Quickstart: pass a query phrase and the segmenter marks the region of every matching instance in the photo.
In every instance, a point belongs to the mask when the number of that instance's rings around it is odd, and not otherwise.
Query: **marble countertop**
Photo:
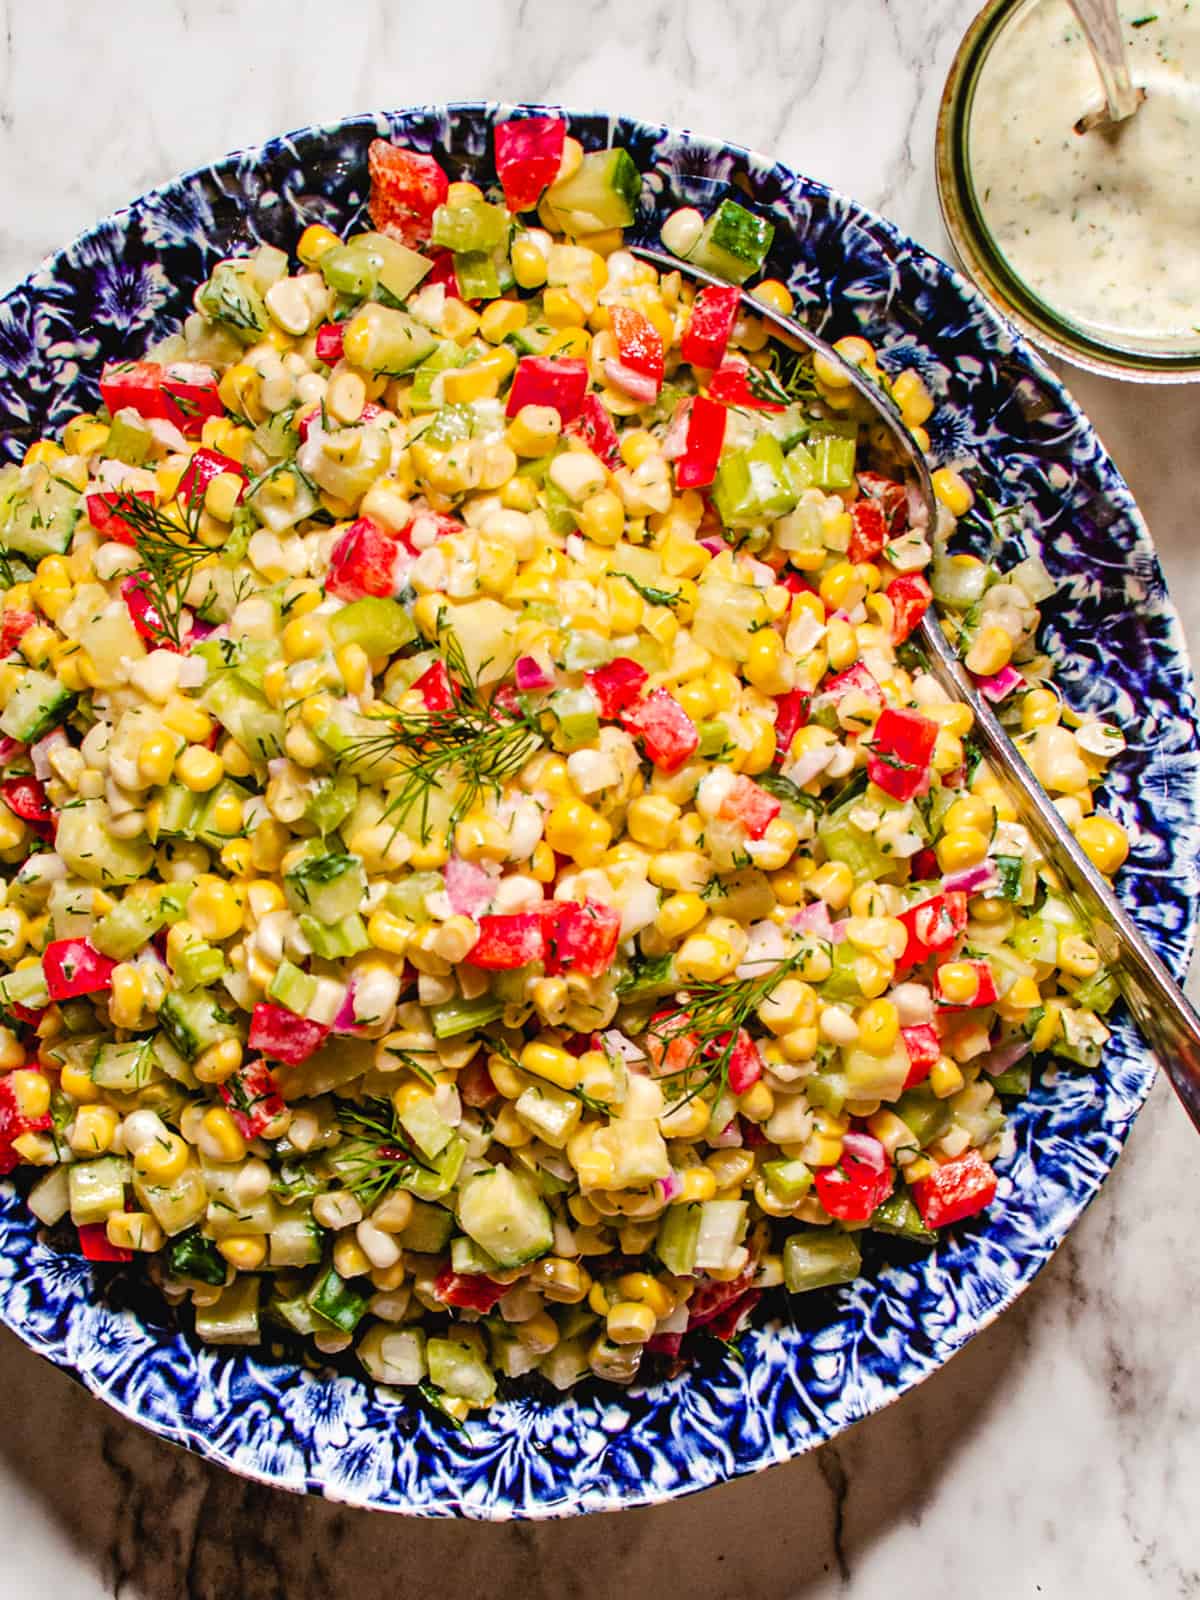
[[[1160,1082],[1101,1198],[1018,1306],[920,1389],[807,1459],[664,1508],[542,1526],[409,1523],[287,1496],[228,1476],[118,1420],[3,1332],[0,1369],[7,1419],[0,1433],[0,1596],[75,1599],[349,1600],[380,1589],[438,1598],[490,1589],[595,1600],[667,1589],[725,1598],[854,1595],[859,1600],[965,1591],[978,1600],[1159,1600],[1200,1594],[1194,1486],[1200,1471],[1200,1368],[1184,1331],[1200,1275],[1200,1236],[1186,1219],[1200,1208],[1200,1168],[1187,1118]],[[942,82],[975,0],[606,0],[458,0],[449,28],[441,10],[364,0],[342,14],[326,0],[176,0],[166,3],[0,0],[0,289],[100,214],[170,175],[287,128],[374,107],[480,96],[606,106],[749,144],[850,192],[945,254],[931,167],[934,120]],[[1200,446],[1200,390],[1119,385],[1069,371],[1066,381],[1100,429],[1147,515],[1190,639],[1200,641],[1200,580],[1191,476]]]

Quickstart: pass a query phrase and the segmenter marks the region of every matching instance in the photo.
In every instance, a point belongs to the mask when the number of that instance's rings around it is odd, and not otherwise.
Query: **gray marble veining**
[[[969,1594],[973,1600],[1167,1600],[1200,1594],[1194,1487],[1200,1472],[1200,1384],[1188,1327],[1200,1274],[1200,1163],[1186,1118],[1160,1084],[1099,1200],[1024,1300],[922,1388],[808,1459],[662,1509],[536,1527],[409,1523],[286,1496],[222,1474],[121,1422],[6,1335],[0,1336],[0,1599],[353,1600],[383,1591],[432,1599],[487,1591],[598,1600],[637,1593],[702,1593],[712,1599]],[[452,12],[365,0],[341,12],[324,0],[167,0],[153,7],[126,0],[86,8],[71,0],[0,0],[0,288],[97,216],[171,174],[293,126],[377,106],[487,96],[615,107],[758,147],[851,192],[943,252],[930,157],[938,94],[974,0],[460,0]],[[1192,561],[1200,410],[1194,389],[1143,390],[1068,373],[1067,382],[1096,422],[1147,513],[1190,637],[1200,640],[1200,565]]]

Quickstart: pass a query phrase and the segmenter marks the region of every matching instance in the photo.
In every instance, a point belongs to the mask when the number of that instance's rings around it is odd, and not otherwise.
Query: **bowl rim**
[[[967,155],[970,113],[978,77],[990,48],[1008,20],[1026,0],[987,0],[964,34],[947,75],[937,114],[935,140],[935,175],[941,217],[960,267],[987,299],[1031,342],[1073,365],[1100,375],[1138,383],[1175,384],[1200,382],[1200,346],[1187,355],[1138,351],[1090,336],[1034,293],[1009,265],[994,242],[979,209]]]
[[[1036,1278],[1103,1185],[1153,1084],[1155,1072],[1151,1061],[1130,1116],[1111,1131],[1117,1148],[1097,1185],[1088,1193],[1053,1246],[1036,1260],[1020,1282],[1009,1281],[1004,1295],[924,1371],[912,1371],[858,1414],[802,1437],[776,1435],[752,1462],[719,1467],[714,1478],[690,1485],[661,1488],[649,1481],[582,1504],[578,1498],[480,1503],[461,1496],[430,1503],[356,1495],[315,1477],[298,1480],[238,1456],[211,1437],[117,1395],[91,1370],[59,1357],[12,1315],[6,1299],[0,1294],[0,1319],[28,1346],[127,1419],[162,1438],[249,1479],[296,1493],[318,1493],[328,1499],[360,1507],[418,1516],[455,1515],[481,1520],[539,1519],[655,1505],[795,1459],[916,1388],[1008,1309]],[[135,214],[142,206],[247,158],[261,165],[267,153],[301,138],[328,139],[338,133],[401,119],[460,114],[482,118],[489,125],[498,116],[517,111],[552,112],[576,122],[608,120],[701,144],[713,155],[744,157],[768,169],[779,168],[814,192],[867,217],[888,244],[908,250],[951,279],[960,297],[1004,331],[1004,323],[993,304],[973,283],[878,213],[825,184],[748,147],[678,127],[649,123],[636,115],[525,102],[472,100],[438,102],[358,113],[329,122],[303,125],[194,167],[138,195],[84,229],[73,241],[44,257],[40,267],[0,295],[0,306],[23,289],[38,294],[38,276],[53,273],[83,244]],[[1012,348],[1023,364],[1052,389],[1064,413],[1096,438],[1093,427],[1059,379],[1018,335]],[[1153,554],[1152,536],[1117,468],[1101,444],[1101,458],[1112,475],[1121,507]],[[1191,662],[1179,617],[1164,584],[1162,598],[1169,646],[1191,679]],[[1200,902],[1193,896],[1179,951],[1165,950],[1164,958],[1180,975],[1187,968],[1196,939]],[[1192,785],[1200,812],[1200,774]]]

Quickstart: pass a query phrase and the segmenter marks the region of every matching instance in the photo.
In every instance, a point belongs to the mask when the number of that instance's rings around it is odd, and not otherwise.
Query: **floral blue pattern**
[[[591,1383],[556,1403],[530,1392],[503,1402],[459,1433],[440,1424],[406,1395],[255,1352],[204,1348],[126,1285],[48,1247],[12,1186],[0,1188],[0,1316],[18,1335],[119,1411],[164,1436],[260,1481],[378,1508],[432,1516],[541,1517],[651,1503],[774,1464],[811,1448],[920,1382],[1005,1308],[1045,1263],[1109,1172],[1153,1078],[1153,1064],[1128,1022],[1120,1020],[1100,1074],[1045,1081],[1016,1115],[1016,1151],[1003,1170],[1000,1202],[983,1222],[955,1230],[927,1258],[880,1250],[871,1275],[844,1289],[777,1306],[743,1340],[741,1363],[713,1349],[684,1375],[626,1392]],[[776,222],[769,272],[788,281],[805,313],[826,336],[864,332],[890,369],[918,366],[940,403],[930,430],[938,458],[964,466],[975,485],[1021,511],[1008,553],[1039,546],[1061,589],[1046,609],[1045,640],[1071,697],[1122,722],[1132,738],[1109,783],[1109,803],[1136,840],[1119,890],[1176,974],[1185,972],[1199,903],[1200,775],[1192,674],[1145,525],[1093,430],[1041,361],[960,277],[862,207],[767,159],[661,127],[590,113],[569,119],[585,147],[624,144],[645,176],[636,232],[648,242],[680,202],[707,207],[731,191]],[[0,302],[0,442],[9,457],[95,401],[102,362],[138,351],[177,324],[214,261],[263,239],[289,249],[312,220],[345,230],[363,213],[367,143],[378,134],[436,153],[453,175],[492,181],[490,128],[513,108],[468,104],[365,116],[292,134],[176,180],[96,226]]]

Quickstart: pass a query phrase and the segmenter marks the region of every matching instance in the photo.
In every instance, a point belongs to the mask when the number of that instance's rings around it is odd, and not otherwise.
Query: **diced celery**
[[[474,1032],[499,1019],[503,1014],[505,1006],[503,1001],[487,993],[469,1000],[452,1000],[430,1008],[430,1018],[435,1038],[446,1039]]]
[[[764,1163],[762,1170],[765,1181],[772,1194],[783,1203],[790,1205],[800,1201],[812,1186],[813,1173],[801,1159],[794,1158]]]
[[[432,1170],[422,1167],[402,1185],[411,1193],[424,1200],[437,1200],[451,1193],[458,1181],[467,1152],[467,1141],[455,1135],[448,1143],[437,1159]]]
[[[172,956],[172,969],[179,986],[184,989],[191,989],[209,987],[217,983],[225,972],[224,956],[221,950],[201,940],[195,940],[185,945]]]
[[[695,1266],[699,1269],[722,1269],[728,1266],[746,1231],[749,1210],[747,1202],[712,1200],[703,1202],[700,1208],[700,1222],[695,1255]]]
[[[578,1127],[582,1113],[582,1105],[577,1098],[546,1084],[534,1084],[523,1091],[514,1103],[514,1108],[521,1121],[546,1143],[558,1149],[564,1148],[568,1140]]]
[[[133,409],[127,408],[113,418],[104,448],[104,455],[135,467],[143,466],[149,459],[155,449],[155,439],[147,423]]]
[[[303,971],[285,958],[277,969],[267,990],[267,998],[277,1003],[301,1017],[306,1017],[319,992],[317,977]]]
[[[387,908],[413,922],[424,923],[431,919],[426,900],[430,894],[443,892],[445,885],[443,873],[432,871],[410,873],[396,882],[388,884],[385,901]]]
[[[797,493],[790,478],[779,442],[772,435],[764,433],[747,449],[732,452],[724,456],[718,470],[712,493],[713,502],[724,526],[732,528],[747,528],[782,517],[796,505]]]
[[[460,293],[466,300],[497,299],[502,292],[496,261],[490,253],[483,251],[469,251],[455,254],[454,261],[455,274]]]
[[[140,950],[167,920],[161,900],[147,896],[120,900],[97,922],[90,936],[94,947],[103,954],[117,961],[123,961]]]
[[[504,207],[491,205],[481,200],[472,200],[458,206],[440,205],[434,213],[430,240],[434,246],[449,249],[457,254],[465,252],[492,252],[506,237],[511,222]]]
[[[873,835],[860,830],[843,810],[827,813],[818,824],[818,836],[828,858],[842,863],[849,867],[857,884],[880,878],[895,866],[895,859],[884,854]]]
[[[583,687],[575,689],[568,688],[557,690],[550,696],[549,709],[557,721],[553,741],[557,748],[567,751],[591,744],[596,740],[599,732],[599,723],[596,700],[589,688]]]
[[[346,959],[369,948],[370,942],[362,917],[356,912],[343,919],[335,926],[327,926],[308,914],[301,914],[299,918],[300,930],[318,957],[329,960]]]
[[[996,1074],[991,1080],[993,1088],[998,1095],[1017,1097],[1024,1097],[1029,1093],[1032,1081],[1032,1065],[1027,1059],[1010,1066],[1005,1072]]]
[[[920,1085],[905,1091],[896,1104],[895,1111],[911,1130],[916,1142],[921,1148],[925,1148],[944,1134],[951,1124],[951,1112],[946,1101],[938,1099],[927,1085]]]
[[[858,1245],[849,1234],[823,1229],[792,1234],[785,1242],[783,1258],[784,1280],[789,1292],[798,1293],[850,1282],[858,1276],[861,1269],[861,1255]]]
[[[700,1234],[701,1208],[699,1204],[682,1204],[669,1207],[662,1218],[654,1248],[659,1259],[671,1274],[678,1276],[689,1276],[696,1270],[696,1253]]]
[[[808,447],[812,457],[814,486],[826,490],[848,489],[853,485],[857,445],[855,438],[829,431],[813,432],[808,441]]]
[[[899,1189],[873,1213],[869,1223],[873,1229],[920,1243],[931,1244],[936,1242],[937,1234],[926,1228],[917,1208],[910,1195],[904,1189]]]

